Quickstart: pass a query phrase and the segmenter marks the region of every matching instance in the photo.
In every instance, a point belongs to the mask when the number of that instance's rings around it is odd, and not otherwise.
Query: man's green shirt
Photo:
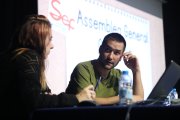
[[[84,87],[86,87],[91,84],[95,87],[97,83],[100,78],[100,76],[95,70],[92,63],[94,60],[90,61],[88,61],[80,63],[75,67],[71,75],[71,80],[70,78],[69,84],[66,90],[66,93],[75,94],[76,94],[81,91]],[[120,77],[121,73],[122,72],[118,69],[112,68],[107,78],[105,79],[101,79],[95,91],[97,97],[110,97],[118,95],[118,81]]]

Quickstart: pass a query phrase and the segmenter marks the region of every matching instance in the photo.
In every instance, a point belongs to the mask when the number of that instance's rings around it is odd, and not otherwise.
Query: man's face
[[[121,59],[123,55],[124,49],[124,44],[123,42],[119,42],[114,40],[108,40],[106,45],[100,47],[103,47],[100,50],[100,54],[99,59],[104,68],[109,70],[113,68],[118,64]]]

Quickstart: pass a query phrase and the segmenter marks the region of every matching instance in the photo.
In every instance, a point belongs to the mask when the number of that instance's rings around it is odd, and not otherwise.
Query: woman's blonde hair
[[[40,81],[42,90],[45,90],[47,87],[45,73],[45,58],[46,48],[45,41],[47,36],[50,35],[51,29],[51,25],[48,19],[43,15],[29,15],[31,16],[27,16],[27,17],[24,22],[24,23],[20,29],[18,36],[18,39],[16,44],[18,49],[16,49],[17,53],[16,55],[18,55],[24,53],[26,50],[31,49],[36,51],[39,55],[38,59],[40,67]]]

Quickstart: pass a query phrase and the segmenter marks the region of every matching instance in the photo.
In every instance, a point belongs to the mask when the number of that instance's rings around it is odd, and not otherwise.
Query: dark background
[[[1,27],[0,25],[1,31],[1,36],[0,41],[1,39],[0,46],[0,52],[7,48],[9,42],[14,32],[18,26],[22,21],[25,15],[26,16],[28,14],[36,14],[37,12],[37,0],[13,0],[9,1],[7,0],[3,0],[0,7],[1,7]],[[165,54],[166,66],[168,66],[171,60],[173,60],[179,64],[180,64],[180,52],[179,54],[180,49],[179,45],[180,35],[180,9],[180,5],[178,2],[178,0],[165,0],[165,2],[163,2],[163,7],[162,5],[163,11],[163,18],[164,30]]]
[[[180,64],[180,49],[179,45],[180,37],[180,3],[178,3],[178,0],[168,0],[167,2],[163,4],[163,14],[164,30],[165,47],[166,64],[166,66],[168,65],[171,59],[175,61],[179,64]]]

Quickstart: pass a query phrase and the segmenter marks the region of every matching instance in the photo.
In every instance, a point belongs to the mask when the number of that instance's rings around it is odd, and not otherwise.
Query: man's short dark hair
[[[111,40],[109,39],[113,40],[124,43],[124,51],[126,47],[126,42],[124,37],[119,33],[110,33],[108,34],[104,37],[104,38],[102,42],[102,46],[106,45],[108,40]]]

